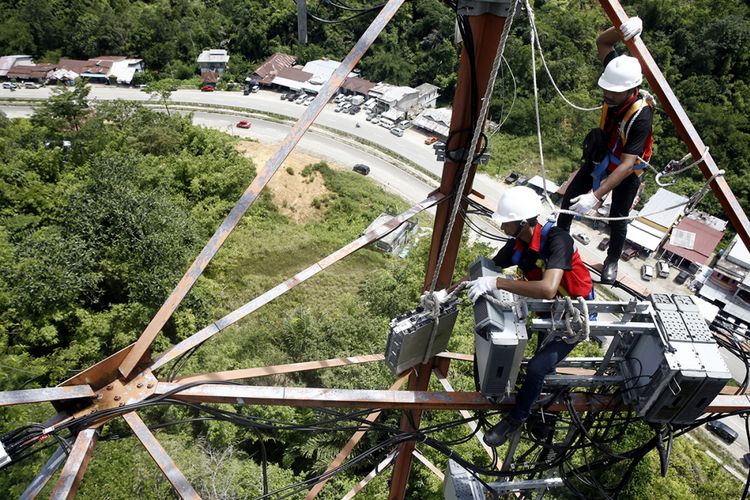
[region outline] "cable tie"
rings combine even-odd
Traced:
[[[42,434],[45,435],[47,435],[53,432],[54,430],[54,426],[50,426],[42,430]]]

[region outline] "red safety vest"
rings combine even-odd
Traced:
[[[545,246],[549,231],[555,224],[553,220],[543,225],[537,223],[530,243],[528,247],[519,239],[515,241],[513,262],[518,265],[523,252],[527,250],[535,251],[539,256],[533,269],[522,270],[527,281],[541,281],[547,264],[542,255],[542,250]],[[558,296],[585,297],[590,297],[593,290],[593,286],[589,272],[582,261],[577,249],[574,248],[571,270],[564,270],[558,291]]]
[[[640,92],[636,92],[632,97],[617,110],[609,114],[609,108],[607,104],[603,104],[600,120],[600,128],[607,134],[608,147],[612,154],[620,160],[623,149],[627,141],[631,126],[644,107],[651,106],[649,100],[642,96]],[[653,133],[651,130],[646,141],[643,153],[639,156],[648,163],[652,154],[653,137]],[[617,168],[617,164],[611,162],[607,169],[610,173]]]

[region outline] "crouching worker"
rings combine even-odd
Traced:
[[[561,296],[582,297],[589,300],[593,299],[593,289],[591,277],[580,257],[568,232],[555,226],[553,221],[542,224],[537,220],[542,211],[542,206],[539,196],[528,187],[513,187],[501,196],[493,219],[501,224],[501,229],[511,238],[492,260],[499,269],[518,266],[526,280],[517,280],[500,277],[482,277],[469,283],[469,296],[473,302],[486,293],[499,289],[530,298],[549,299]],[[485,443],[491,446],[500,446],[516,431],[529,416],[531,408],[542,390],[544,378],[576,346],[557,337],[543,343],[541,338],[536,352],[527,365],[526,377],[517,395],[515,405],[509,414],[487,432],[484,437]]]

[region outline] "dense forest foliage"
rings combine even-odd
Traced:
[[[325,1],[309,1],[309,44],[297,43],[296,1],[268,2],[264,0],[226,0],[206,3],[191,0],[123,1],[2,0],[0,4],[5,15],[0,24],[0,54],[29,53],[41,61],[56,62],[60,56],[86,58],[104,54],[119,54],[143,57],[148,69],[147,78],[187,79],[197,74],[196,59],[201,50],[211,47],[227,48],[231,56],[229,72],[224,79],[240,81],[269,55],[279,50],[296,55],[300,64],[319,57],[343,58],[375,14],[349,10],[373,6],[371,2],[355,1],[344,4]],[[666,2],[661,0],[623,1],[626,12],[644,18],[643,38],[720,168],[727,170],[726,179],[746,212],[750,212],[749,141],[750,49],[750,6],[740,0]],[[455,87],[459,48],[455,43],[455,14],[449,3],[436,0],[407,1],[360,63],[363,78],[413,86],[429,81],[441,88],[441,102],[450,103]],[[588,107],[597,106],[601,95],[595,84],[600,68],[594,45],[596,34],[610,24],[596,1],[538,0],[532,2],[542,48],[557,86],[576,104]],[[492,139],[493,158],[487,168],[489,172],[504,174],[511,170],[533,175],[539,173],[540,161],[536,145],[528,16],[524,9],[516,17],[506,53],[510,71],[505,67],[493,101],[492,119],[504,126]],[[578,164],[581,142],[587,130],[597,124],[597,112],[580,112],[564,104],[545,75],[537,58],[546,164],[554,181],[562,181]],[[657,111],[653,164],[658,168],[687,153],[665,112]],[[689,196],[705,182],[696,168],[682,177],[673,189]],[[701,207],[715,215],[723,215],[717,200],[709,195]],[[656,184],[647,181],[647,195],[655,191]]]

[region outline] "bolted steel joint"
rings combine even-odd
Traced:
[[[458,15],[467,16],[477,16],[485,14],[493,14],[500,17],[508,17],[511,7],[515,2],[512,0],[458,0],[457,7]]]

